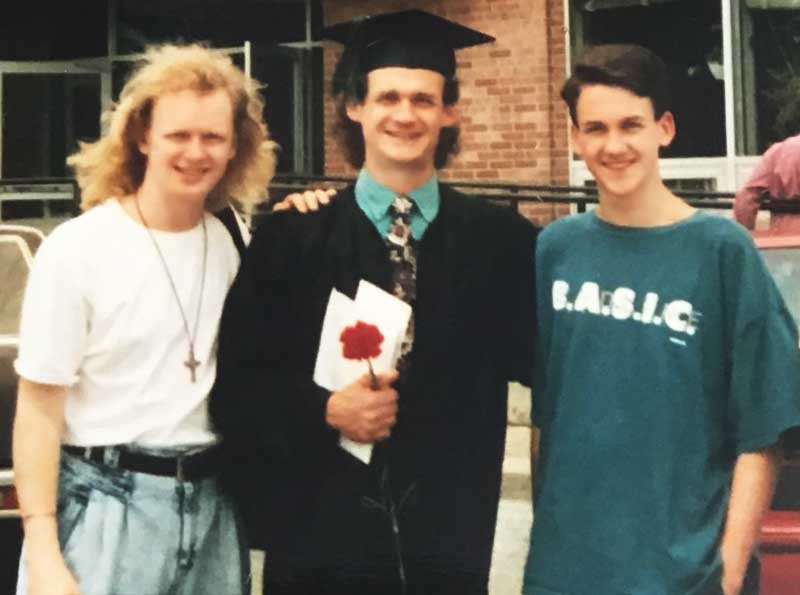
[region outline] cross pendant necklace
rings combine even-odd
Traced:
[[[208,235],[204,212],[202,220],[203,240],[203,253],[201,278],[198,301],[194,324],[194,332],[190,331],[189,323],[178,293],[177,288],[170,272],[165,258],[154,235],[143,216],[137,195],[134,200],[137,212],[158,255],[163,269],[180,312],[188,344],[188,359],[182,364],[189,370],[191,382],[196,383],[196,369],[201,363],[195,356],[194,350],[203,298],[206,272],[208,245]]]
[[[187,361],[184,362],[184,366],[190,370],[191,380],[193,383],[196,382],[196,368],[202,363],[196,359],[194,353],[193,345],[190,344],[188,357]]]

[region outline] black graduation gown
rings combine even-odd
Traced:
[[[507,381],[516,380],[529,385],[534,337],[534,253],[536,229],[514,211],[465,196],[441,184],[441,210],[419,243],[415,338],[408,374],[398,382],[399,414],[390,439],[375,447],[371,464],[366,466],[338,447],[338,433],[324,423],[328,392],[314,385],[312,377],[322,324],[331,287],[353,297],[360,278],[389,290],[391,273],[386,244],[356,203],[352,187],[344,191],[329,206],[314,214],[282,213],[270,214],[257,230],[227,300],[221,321],[217,380],[210,401],[212,420],[221,437],[227,463],[222,478],[240,502],[252,546],[267,549],[267,581],[293,583],[315,577],[322,583],[357,578],[352,592],[366,593],[367,577],[397,578],[396,545],[387,515],[364,500],[386,502],[382,472],[386,467],[395,504],[405,499],[399,514],[400,537],[411,592],[485,593],[499,496],[507,414]],[[438,579],[448,590],[433,586]]]

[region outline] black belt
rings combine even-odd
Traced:
[[[194,481],[215,475],[219,469],[219,448],[211,447],[201,451],[174,457],[162,457],[129,450],[118,446],[105,446],[85,447],[62,445],[63,450],[71,455],[102,464],[108,464],[128,471],[175,478],[179,481]]]

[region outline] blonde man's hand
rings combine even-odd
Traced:
[[[79,586],[74,576],[67,566],[60,552],[52,551],[47,551],[27,556],[26,564],[28,588],[27,595],[81,595]]]
[[[330,204],[330,198],[336,195],[337,190],[333,188],[325,189],[308,190],[287,195],[284,199],[274,205],[273,211],[280,211],[293,209],[301,213],[306,213],[310,211],[317,211],[321,206]]]

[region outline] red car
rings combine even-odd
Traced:
[[[796,436],[790,436],[787,445],[785,462],[782,468],[771,510],[767,514],[762,525],[760,540],[761,558],[761,595],[797,595],[800,591],[800,439]],[[800,236],[778,236],[765,232],[756,232],[755,239],[771,271],[796,322],[800,325]]]

